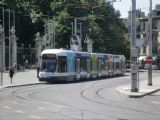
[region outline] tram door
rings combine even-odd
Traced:
[[[122,60],[120,58],[119,65],[119,75],[123,74],[122,73]]]
[[[108,71],[109,73],[109,62],[110,61],[106,60],[106,76],[110,75],[109,74]]]
[[[122,65],[121,63],[122,68],[121,66],[122,75],[125,75],[125,70],[126,72],[125,67],[125,61],[126,63],[125,58],[126,57],[122,56]]]
[[[90,59],[87,59],[87,79],[90,79],[91,75],[91,63]]]
[[[113,63],[113,55],[112,54],[108,54],[108,76],[113,76],[114,74],[114,69],[113,66],[114,68]]]
[[[76,79],[79,80],[80,80],[80,59],[76,59]]]
[[[121,59],[119,58],[115,58],[114,65],[114,75],[120,75],[121,73]]]
[[[98,63],[98,77],[101,77],[101,70],[102,66],[102,62],[99,58]]]

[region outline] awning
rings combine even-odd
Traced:
[[[146,56],[140,56],[139,59],[139,61],[145,60],[146,58]]]
[[[159,57],[158,56],[154,56],[153,58],[152,56],[153,61],[155,61],[159,59]]]

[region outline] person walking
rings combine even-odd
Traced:
[[[11,83],[12,85],[12,81],[14,73],[14,72],[12,68],[10,68],[9,71],[10,81],[11,79]]]
[[[39,78],[39,73],[40,69],[38,65],[37,70],[37,78]]]

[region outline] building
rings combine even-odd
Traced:
[[[152,16],[152,52],[153,56],[160,56],[160,3],[158,6],[157,4],[154,11],[153,9]],[[146,18],[141,18],[140,21],[140,39],[143,39],[145,41],[143,46],[140,49],[140,55],[147,56],[148,54],[148,48],[149,32],[149,24],[148,20],[149,22],[149,17],[144,17]]]
[[[144,18],[145,17],[145,13],[140,11],[142,10],[141,9],[137,9],[136,12],[136,28],[137,34],[137,38],[140,38],[140,34],[139,36],[140,30],[140,18]],[[132,11],[129,11],[128,13],[128,17],[125,23],[126,23],[126,25],[129,31],[130,34],[131,32],[131,23]]]

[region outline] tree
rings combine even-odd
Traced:
[[[76,18],[78,22],[82,22],[82,31],[83,35],[82,38],[82,42],[88,34],[94,42],[93,44],[94,52],[101,52],[119,54],[126,54],[125,50],[126,51],[130,51],[128,49],[129,44],[128,41],[129,38],[126,34],[127,30],[123,22],[120,18],[120,14],[118,10],[117,12],[110,3],[105,0],[19,0],[11,2],[11,0],[4,0],[4,2],[8,4],[9,8],[16,10],[16,12],[22,12],[23,16],[18,16],[17,21],[23,20],[20,25],[18,25],[17,35],[20,36],[20,41],[26,44],[32,43],[33,45],[33,40],[36,32],[40,32],[40,34],[45,36],[44,19],[52,19],[56,24],[55,28],[56,32],[56,43],[57,43],[56,47],[61,48],[68,48],[70,44],[70,37],[72,34],[72,29],[71,24],[74,20]],[[86,50],[86,47],[83,43],[83,50]],[[24,14],[29,16],[23,18]],[[126,47],[123,46],[126,45]]]

